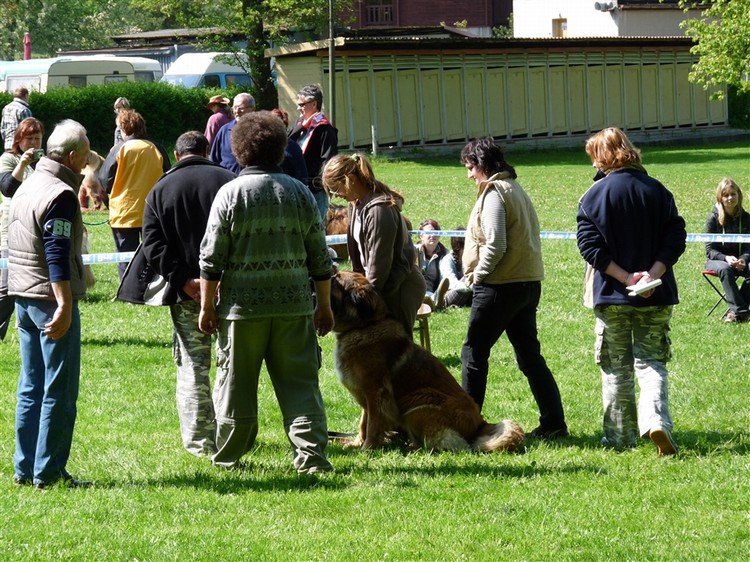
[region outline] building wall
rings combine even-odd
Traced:
[[[685,31],[680,28],[680,23],[689,17],[693,17],[692,13],[687,15],[680,10],[637,10],[630,9],[620,11],[617,17],[620,37],[632,36],[685,36]]]
[[[512,5],[512,0],[392,0],[383,4],[390,5],[393,14],[391,23],[375,27],[403,27],[438,26],[444,24],[450,26],[457,22],[467,21],[468,28],[486,29],[507,24],[508,18]],[[357,20],[352,24],[352,28],[362,28],[369,27],[366,14],[367,8],[365,2],[361,2],[356,10]]]
[[[407,54],[407,50],[390,54],[338,53],[336,63],[336,108],[334,122],[339,131],[339,143],[341,147],[393,146],[456,142],[486,135],[507,139],[562,136],[595,132],[610,125],[629,130],[660,130],[725,125],[727,121],[726,101],[711,101],[709,92],[688,82],[688,74],[695,59],[685,47],[676,49],[603,49],[505,53],[495,52]],[[294,115],[294,93],[307,83],[321,84],[328,100],[328,60],[310,55],[297,58],[277,57],[280,95],[284,109]]]
[[[567,37],[572,38],[576,37],[659,36],[684,36],[684,32],[679,25],[684,19],[698,15],[697,10],[686,16],[679,8],[662,6],[638,8],[630,6],[605,12],[594,9],[595,0],[513,0],[513,13],[514,37],[539,38],[556,36],[553,32],[553,20],[563,18],[567,20]],[[599,0],[600,3],[614,2],[616,5],[616,0]]]
[[[542,38],[556,36],[553,32],[553,19],[567,19],[567,37],[600,37],[617,36],[617,26],[610,13],[601,12],[594,9],[594,0],[568,0],[564,2],[557,0],[513,0],[513,27],[514,37]]]

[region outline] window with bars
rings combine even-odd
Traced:
[[[381,25],[393,23],[393,0],[366,0],[365,7],[365,25]]]

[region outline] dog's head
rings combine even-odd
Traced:
[[[346,234],[348,229],[348,208],[335,205],[331,205],[327,213],[326,222],[326,235],[333,235]]]
[[[101,167],[102,163],[104,162],[104,158],[95,151],[91,150],[86,160],[86,164],[81,173],[84,175],[96,174]]]
[[[341,271],[332,277],[331,292],[331,304],[334,316],[335,324],[333,331],[343,333],[355,328],[362,327],[383,319],[388,315],[388,310],[384,300],[371,283],[361,274],[348,271]]]

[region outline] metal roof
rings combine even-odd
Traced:
[[[444,37],[424,35],[398,36],[372,36],[364,36],[335,37],[335,47],[337,51],[350,52],[371,52],[401,50],[405,49],[463,51],[481,50],[486,51],[542,50],[557,49],[561,50],[606,48],[611,49],[622,49],[682,47],[687,48],[693,45],[693,39],[684,36],[668,37],[604,37],[554,38],[550,37],[534,38],[489,38],[448,36]],[[267,57],[302,56],[314,52],[328,49],[328,39],[311,42],[293,44],[267,49],[265,53]]]

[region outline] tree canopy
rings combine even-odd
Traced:
[[[251,93],[255,96],[258,106],[265,109],[276,107],[278,101],[270,64],[264,53],[267,47],[289,41],[293,37],[296,41],[317,39],[327,36],[329,5],[329,0],[308,0],[301,2],[297,0],[218,0],[208,3],[185,0],[134,0],[150,11],[158,11],[177,26],[206,28],[215,27],[227,30],[226,37],[219,34],[203,40],[203,46],[217,51],[244,52],[248,55],[248,72],[253,78],[255,83]],[[354,0],[330,0],[334,2],[335,13],[340,14],[351,8]],[[240,33],[247,38],[242,44],[231,43],[227,37]],[[234,64],[243,64],[235,58]]]
[[[130,3],[116,0],[0,0],[0,60],[20,59],[23,54],[23,38],[25,32],[30,32],[34,55],[53,56],[59,50],[89,49],[113,46],[109,36],[148,29],[158,29],[163,20],[157,14],[139,9]]]
[[[699,56],[699,60],[692,70],[690,79],[708,88],[725,84],[736,87],[739,91],[750,92],[750,82],[748,78],[750,71],[750,0],[707,0],[708,6],[702,10],[700,18],[684,20],[681,25],[688,35],[696,40],[696,44],[691,48],[691,52]],[[695,7],[695,3],[681,0],[679,5],[686,10],[691,7]],[[723,95],[723,90],[717,94]]]

